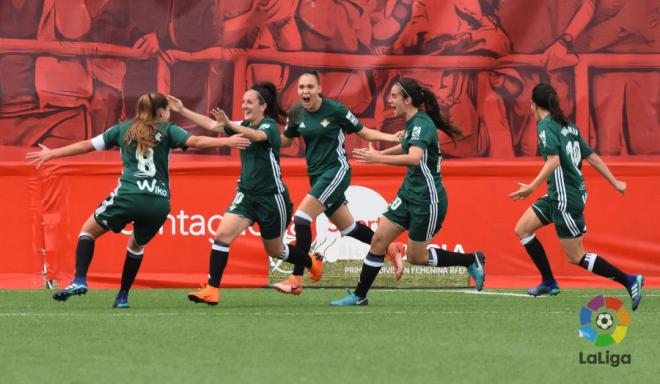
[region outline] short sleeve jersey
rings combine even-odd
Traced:
[[[285,188],[281,178],[280,164],[280,131],[278,125],[272,118],[266,117],[255,125],[250,125],[248,121],[244,120],[239,124],[245,127],[265,132],[267,136],[266,141],[252,142],[246,149],[240,150],[241,166],[241,174],[238,182],[239,190],[245,193],[253,195],[270,194],[274,194],[284,192]],[[232,135],[236,132],[227,127],[225,131],[228,135]]]
[[[140,194],[158,196],[166,198],[170,198],[169,181],[169,151],[174,148],[185,148],[185,142],[192,135],[175,124],[160,122],[160,131],[155,134],[156,147],[148,149],[147,156],[137,152],[137,143],[133,140],[127,147],[124,143],[125,134],[133,123],[132,120],[126,120],[108,129],[104,133],[92,139],[92,143],[97,150],[107,149],[118,146],[120,150],[123,167],[118,194]]]
[[[557,202],[558,209],[563,212],[581,210],[585,207],[583,197],[587,191],[581,171],[582,161],[594,152],[583,140],[577,127],[572,124],[563,127],[550,116],[546,117],[537,123],[540,151],[545,161],[549,155],[558,155],[561,163],[548,178],[548,195],[552,200]]]
[[[301,136],[304,140],[306,147],[306,157],[309,176],[318,175],[328,170],[336,168],[349,168],[344,145],[345,139],[345,133],[348,134],[360,131],[364,126],[343,104],[327,98],[322,98],[321,108],[314,112],[310,112],[302,107],[288,123],[284,135],[289,138]]]
[[[407,167],[407,172],[399,192],[399,196],[408,201],[419,204],[437,204],[444,194],[444,187],[442,183],[440,167],[441,157],[437,128],[427,113],[420,111],[406,122],[404,136],[401,143],[404,154],[408,154],[411,146],[419,147],[424,151],[420,164]]]

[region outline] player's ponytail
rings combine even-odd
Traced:
[[[283,123],[287,115],[283,108],[279,105],[277,89],[273,83],[269,82],[263,82],[250,87],[258,94],[259,101],[266,104],[266,109],[264,114],[279,123]]]
[[[434,123],[436,127],[449,136],[455,144],[457,139],[463,136],[462,130],[451,123],[450,118],[441,112],[436,96],[429,88],[423,86],[414,79],[402,77],[395,83],[401,88],[403,97],[410,97],[414,107],[421,108],[427,113]]]
[[[563,127],[569,125],[569,122],[561,110],[557,93],[553,87],[546,83],[539,83],[534,88],[532,92],[532,100],[537,106],[547,110],[550,114],[553,120],[559,123]]]
[[[167,108],[168,104],[167,98],[163,95],[159,93],[150,93],[140,96],[137,105],[137,111],[132,124],[127,131],[124,138],[124,144],[127,149],[132,141],[137,141],[137,152],[145,156],[148,154],[149,149],[156,146],[155,137],[156,133],[160,131],[158,110]]]

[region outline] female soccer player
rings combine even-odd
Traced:
[[[170,210],[169,171],[169,151],[174,148],[210,148],[226,146],[237,148],[246,148],[250,142],[241,135],[228,138],[216,138],[193,136],[181,128],[168,122],[171,113],[166,97],[158,93],[148,93],[138,99],[136,116],[131,120],[127,120],[116,125],[90,140],[83,141],[53,150],[41,145],[42,151],[29,153],[25,156],[38,167],[53,159],[81,154],[95,150],[99,151],[117,146],[121,148],[121,157],[124,168],[117,187],[84,223],[79,236],[76,252],[76,266],[75,279],[67,287],[53,294],[54,300],[65,301],[71,296],[86,294],[88,288],[86,280],[87,272],[93,256],[95,240],[110,230],[118,234],[128,223],[133,223],[134,229],[129,241],[121,281],[121,287],[112,307],[127,308],[129,291],[134,281],[142,260],[145,246],[155,235],[165,221]]]
[[[560,109],[557,94],[553,87],[539,82],[532,91],[531,109],[536,119],[540,151],[546,162],[537,176],[530,184],[518,183],[519,189],[508,196],[514,200],[525,199],[546,180],[548,185],[548,192],[529,207],[516,224],[515,232],[542,275],[542,283],[528,290],[529,295],[536,296],[547,294],[556,295],[561,291],[553,275],[543,247],[535,235],[535,231],[544,226],[553,223],[564,252],[571,263],[576,264],[594,273],[622,284],[628,291],[632,299],[632,309],[635,311],[640,302],[643,283],[643,275],[628,275],[609,263],[602,257],[594,253],[585,252],[583,244],[583,235],[587,232],[583,211],[586,203],[587,193],[581,170],[582,160],[586,159],[622,196],[626,188],[626,183],[616,179],[603,161],[583,140],[577,127],[568,121]]]
[[[331,302],[331,305],[340,306],[368,305],[367,293],[384,263],[385,254],[389,244],[405,230],[409,230],[407,250],[408,261],[413,264],[438,267],[457,266],[465,266],[475,281],[476,289],[481,291],[485,278],[484,266],[485,256],[481,251],[468,254],[447,251],[439,248],[427,248],[433,237],[440,229],[446,214],[447,206],[447,197],[441,177],[440,163],[442,157],[440,151],[437,128],[441,130],[455,140],[462,135],[461,130],[453,126],[446,117],[441,114],[436,97],[430,89],[421,86],[416,80],[409,78],[401,78],[392,86],[388,100],[390,107],[395,110],[395,116],[405,119],[405,130],[401,144],[382,151],[377,151],[372,148],[355,149],[353,153],[355,158],[365,163],[380,163],[407,167],[407,173],[397,196],[380,219],[378,228],[373,238],[369,252],[364,260],[357,288],[342,299]],[[399,271],[397,278],[403,272]]]
[[[223,110],[211,111],[218,122],[189,110],[176,98],[170,97],[172,108],[190,120],[206,129],[215,130],[223,128],[229,134],[240,134],[252,141],[251,145],[240,153],[242,167],[236,195],[226,212],[216,233],[210,256],[209,279],[198,291],[188,293],[188,299],[197,303],[218,304],[220,294],[219,287],[223,272],[228,260],[230,244],[246,229],[254,223],[258,222],[265,251],[272,257],[280,259],[309,270],[312,281],[318,281],[322,275],[322,264],[320,260],[311,257],[296,246],[284,244],[283,237],[291,218],[292,206],[288,191],[281,178],[279,162],[280,140],[280,131],[276,121],[284,115],[277,101],[277,90],[273,84],[267,82],[255,85],[244,94],[242,104],[244,119],[240,124],[229,121]]]
[[[312,241],[311,222],[323,212],[339,230],[342,236],[350,236],[364,243],[370,244],[374,232],[368,226],[355,221],[347,206],[345,192],[350,183],[351,171],[344,148],[345,134],[355,133],[362,138],[369,141],[378,141],[399,142],[400,137],[364,127],[352,113],[342,104],[321,95],[320,77],[316,71],[310,70],[299,76],[297,93],[302,101],[291,108],[286,129],[282,138],[282,147],[289,147],[295,138],[301,136],[305,142],[306,158],[311,189],[300,204],[294,216],[294,224],[297,246],[308,254]],[[304,269],[297,266],[289,278],[273,285],[280,292],[300,295],[302,291],[302,280]]]

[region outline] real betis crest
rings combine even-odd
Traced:
[[[324,118],[320,123],[325,129],[329,124],[330,122],[326,119],[328,118]]]

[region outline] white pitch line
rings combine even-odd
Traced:
[[[102,316],[117,317],[126,316],[130,317],[153,316],[180,316],[209,315],[206,313],[185,313],[181,312],[181,313],[114,313],[101,314],[83,313],[0,313],[0,317],[93,317]]]
[[[533,298],[535,297],[524,293],[505,292],[491,291],[483,291],[456,289],[398,289],[400,290],[387,289],[381,290],[379,289],[374,291],[385,292],[421,292],[444,293],[461,293],[465,294],[488,295],[508,296],[515,297],[520,297]],[[537,297],[543,297],[542,295]]]
[[[508,296],[515,297],[536,298],[542,298],[545,296],[532,296],[528,294],[518,293],[508,292],[486,291],[473,291],[465,290],[460,292],[467,294],[485,295],[489,295]]]
[[[124,313],[120,314],[62,313],[0,313],[0,318],[5,317],[153,317],[176,316],[184,317],[193,316],[252,316],[256,317],[261,316],[292,316],[296,317],[305,316],[340,316],[347,315],[351,316],[356,315],[426,315],[430,314],[449,315],[470,315],[475,314],[479,315],[498,314],[513,314],[514,312],[504,310],[502,311],[485,311],[481,310],[467,311],[458,311],[454,310],[444,311],[376,311],[358,311],[347,308],[338,308],[333,311],[301,312],[222,312],[222,311],[203,313],[190,313],[186,312],[176,313],[146,313],[136,314]],[[542,314],[561,314],[572,313],[575,311],[549,311]]]

